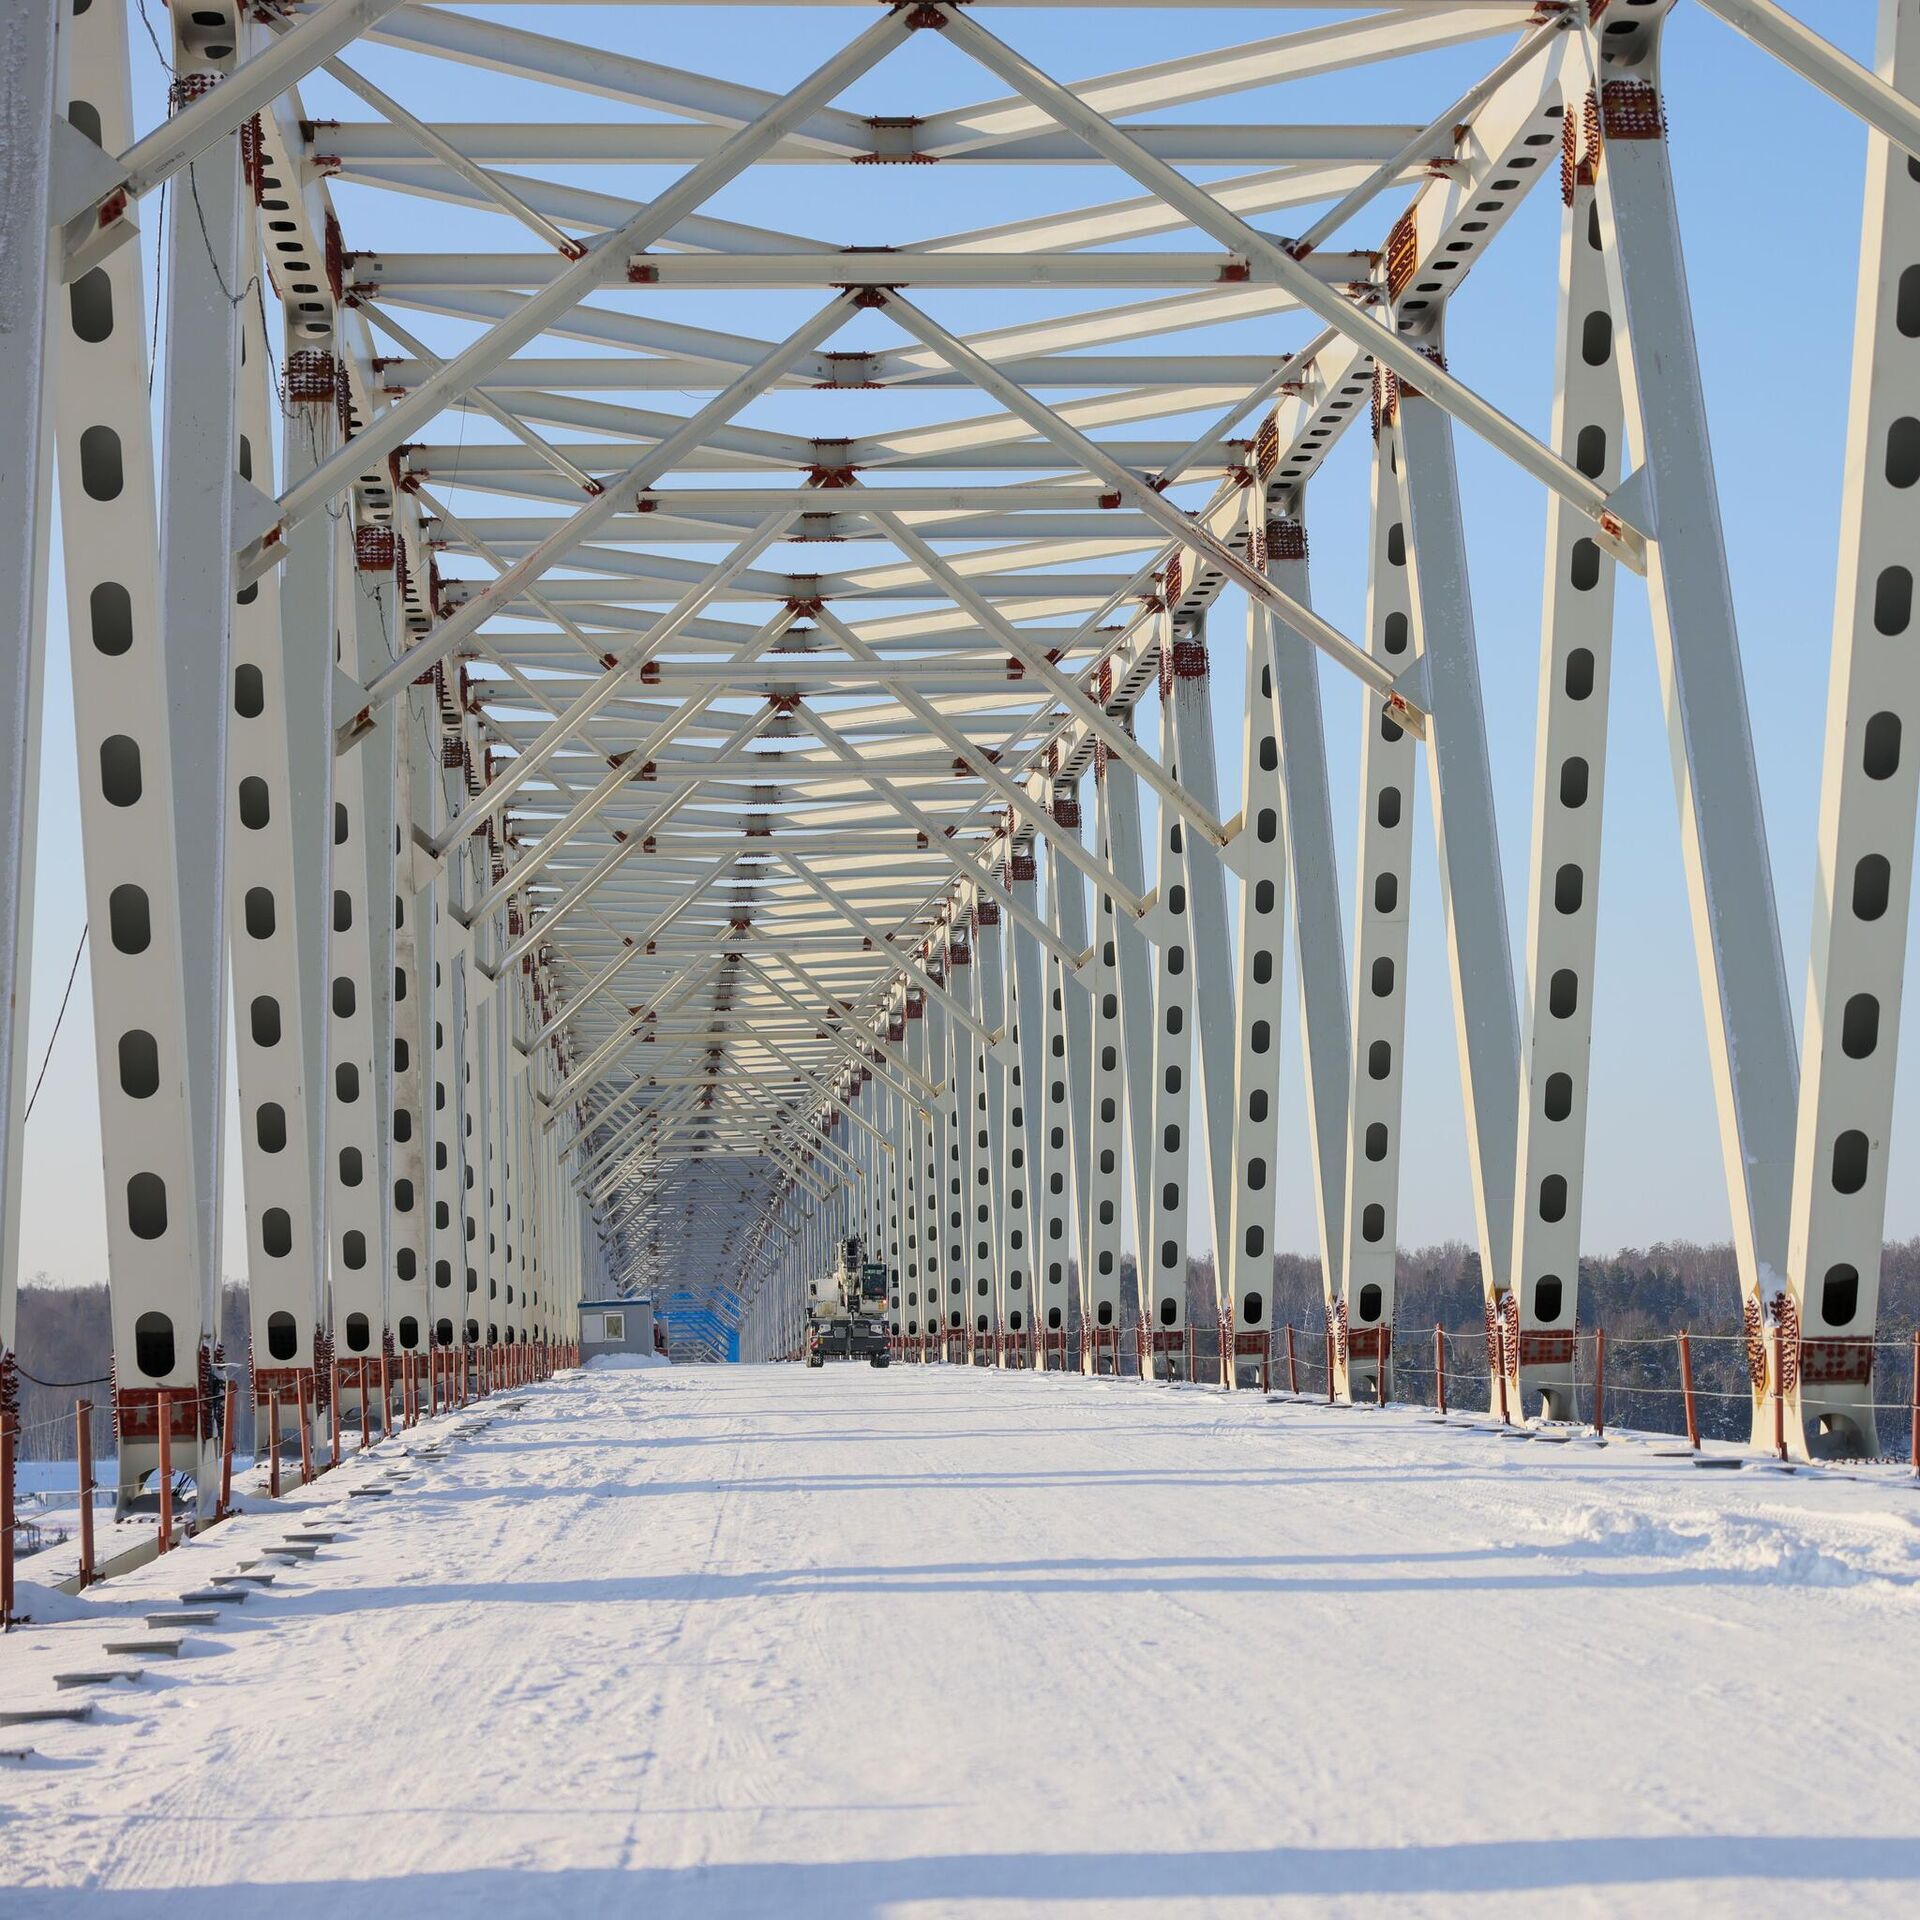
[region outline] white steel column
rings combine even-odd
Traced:
[[[1009,1134],[1009,1068],[982,1042],[975,1046],[974,1129],[975,1174],[969,1220],[977,1302],[985,1279],[991,1304],[987,1350],[995,1365],[1000,1362],[1010,1314],[1009,1283],[1011,1272],[1006,1235],[1008,1180],[1004,1157]],[[991,1032],[1005,1032],[1011,1027],[1011,1004],[999,903],[976,895],[973,934],[975,1010]]]
[[[886,1133],[893,1150],[888,1159],[890,1329],[897,1339],[908,1331],[909,1302],[916,1331],[918,1323],[918,1288],[916,1271],[909,1292],[909,1261],[917,1269],[917,1225],[912,1207],[917,1196],[911,1102],[890,1089],[882,1088],[882,1099],[886,1114]],[[889,1040],[897,1044],[905,1041],[904,1013],[889,1006],[885,1015]]]
[[[1089,989],[1091,1012],[1088,1038],[1087,1107],[1083,1123],[1089,1144],[1090,1173],[1077,1192],[1089,1262],[1083,1282],[1087,1332],[1082,1359],[1087,1371],[1102,1372],[1099,1341],[1117,1339],[1122,1317],[1123,1212],[1126,1206],[1129,1149],[1124,1030],[1120,1000],[1119,915],[1111,893],[1097,892]],[[1104,861],[1113,864],[1109,778],[1114,768],[1097,745],[1094,754],[1097,847]],[[1118,1371],[1118,1344],[1110,1348],[1110,1371]]]
[[[1046,1051],[1046,960],[1038,940],[1025,919],[1015,918],[1010,931],[1012,962],[1008,1003],[1010,1028],[1017,1043],[1018,1058],[1010,1070],[1005,1164],[1007,1169],[1006,1252],[1009,1304],[1007,1333],[1023,1364],[1040,1364],[1041,1297],[1047,1251],[1039,1225],[1045,1206]],[[1006,884],[1029,917],[1038,914],[1038,865],[1032,841],[1014,841],[1009,854]]]
[[[1877,132],[1869,138],[1821,807],[1812,951],[1807,991],[1788,1274],[1805,1342],[1787,1411],[1790,1446],[1810,1454],[1876,1453],[1872,1366],[1908,919],[1914,863],[1920,673],[1913,614],[1913,580],[1920,539],[1920,329],[1910,309],[1920,273],[1920,169]],[[1879,75],[1908,99],[1920,99],[1920,2],[1880,0]]]
[[[1512,1408],[1563,1420],[1575,1417],[1574,1372],[1597,917],[1616,564],[1590,537],[1591,524],[1556,495],[1548,499],[1542,644],[1533,800],[1524,1053],[1520,1086],[1513,1259],[1504,1351]],[[1578,153],[1576,98],[1565,121],[1556,393],[1551,445],[1606,488],[1618,483],[1624,425],[1591,165]]]
[[[158,1465],[159,1388],[186,1390],[169,1411],[175,1462],[194,1467],[209,1512],[213,1432],[199,1392],[209,1379],[216,1296],[197,1203],[201,1188],[180,890],[174,743],[168,724],[169,653],[163,624],[144,306],[137,262],[124,253],[76,281],[54,306],[55,412],[99,1093],[118,1444],[120,1512]],[[69,101],[77,125],[106,144],[132,136],[124,20],[74,18]],[[217,454],[230,471],[235,450],[230,437]],[[211,694],[223,717],[223,687]]]
[[[341,758],[334,777],[328,958],[328,1239],[331,1258],[331,1322],[342,1383],[374,1390],[387,1331],[382,1146],[389,1111],[374,933],[375,917],[389,914],[392,722],[377,721]],[[342,567],[349,570],[341,665],[358,679],[384,667],[390,656],[393,536],[387,528],[367,524],[341,550]]]
[[[1363,708],[1353,970],[1343,1249],[1338,1272],[1324,1272],[1329,1359],[1336,1393],[1351,1399],[1362,1383],[1379,1379],[1375,1356],[1354,1356],[1349,1329],[1362,1310],[1368,1326],[1390,1326],[1394,1321],[1405,1014],[1405,975],[1416,761],[1414,740],[1368,701]],[[1367,646],[1383,663],[1402,673],[1412,665],[1411,596],[1397,474],[1398,434],[1390,418],[1377,420],[1373,463]]]
[[[464,1281],[465,1261],[460,1212],[458,1105],[456,1091],[460,1059],[455,1025],[453,980],[458,940],[450,908],[452,875],[458,861],[448,861],[420,899],[432,907],[420,915],[421,971],[430,986],[424,1003],[429,1016],[431,1050],[425,1061],[426,1152],[430,1162],[428,1236],[435,1341],[458,1348],[467,1345],[468,1300]],[[421,773],[430,799],[432,829],[437,833],[445,818],[444,781],[436,760],[440,739],[437,711],[429,707],[436,724]]]
[[[1334,1295],[1343,1298],[1350,1068],[1347,961],[1333,833],[1317,657],[1309,643],[1274,616],[1260,630],[1257,643],[1272,674],[1279,754],[1281,833],[1293,895],[1293,924],[1308,1128],[1313,1163],[1317,1243]],[[1308,543],[1298,494],[1278,503],[1268,497],[1265,547],[1267,570],[1292,597],[1309,604]],[[1373,726],[1369,736],[1384,741],[1383,730]]]
[[[1231,1295],[1227,1292],[1236,1178],[1233,1145],[1237,1060],[1242,1022],[1237,1019],[1231,926],[1227,912],[1226,869],[1219,850],[1189,829],[1182,832],[1190,937],[1190,997],[1198,1037],[1193,1059],[1199,1069],[1207,1128],[1207,1183],[1210,1196],[1216,1321]],[[1208,652],[1205,631],[1170,619],[1172,668],[1162,681],[1180,785],[1214,818],[1220,813]],[[1278,1027],[1268,1012],[1248,1011],[1245,1030],[1256,1049],[1278,1055]],[[1223,1354],[1222,1378],[1232,1372]]]
[[[1278,1028],[1287,908],[1287,880],[1282,825],[1276,697],[1267,614],[1258,602],[1249,601],[1243,701],[1243,835],[1251,835],[1242,873],[1238,930],[1238,984],[1232,1116],[1228,1142],[1232,1173],[1231,1210],[1227,1232],[1217,1252],[1217,1277],[1225,1315],[1223,1377],[1229,1388],[1239,1384],[1238,1352],[1244,1346],[1264,1385],[1271,1379],[1262,1362],[1270,1359],[1275,1167],[1278,1136],[1279,1058]],[[1264,533],[1255,543],[1255,557],[1272,570]]]
[[[1451,419],[1432,401],[1401,384],[1395,404],[1414,651],[1423,669],[1429,716],[1427,759],[1485,1305],[1504,1313],[1512,1253],[1519,1041],[1509,941]],[[1590,983],[1556,983],[1549,1011],[1563,1019],[1589,994]],[[1350,1302],[1350,1342],[1373,1323],[1360,1302]]]
[[[1656,84],[1658,16],[1633,36],[1599,39],[1594,164],[1629,443],[1641,470],[1628,482],[1653,528],[1648,577],[1725,1173],[1743,1296],[1750,1321],[1791,1306],[1786,1287],[1798,1085],[1797,1059],[1696,344],[1665,140],[1665,105]],[[1755,1383],[1755,1433],[1769,1426],[1764,1383]]]
[[[425,930],[435,910],[435,888],[417,888],[413,833],[430,801],[429,783],[438,776],[421,765],[429,745],[429,693],[411,687],[395,705],[394,874],[392,913],[392,1029],[388,1064],[390,1072],[390,1165],[386,1190],[391,1267],[390,1297],[398,1345],[404,1354],[424,1353],[432,1344],[437,1311],[430,1286],[429,1232],[432,1185],[428,1171],[431,1136],[426,1070],[433,1061],[431,941]],[[557,1204],[552,1187],[542,1182],[546,1205]],[[542,1153],[543,1176],[552,1146]]]
[[[1089,1260],[1086,1202],[1090,1181],[1087,1105],[1091,1084],[1091,1014],[1087,989],[1056,957],[1046,960],[1046,1015],[1042,1072],[1045,1096],[1039,1119],[1044,1197],[1038,1213],[1043,1223],[1036,1267],[1041,1274],[1039,1301],[1043,1339],[1052,1343],[1047,1360],[1071,1369],[1079,1362],[1072,1345],[1075,1323],[1086,1321]],[[1085,952],[1089,942],[1085,877],[1049,843],[1047,875],[1048,916],[1066,945]],[[1051,805],[1056,824],[1077,836],[1082,821],[1076,781],[1054,782]]]
[[[322,1229],[325,1187],[315,1183],[313,1137],[325,1105],[324,1082],[311,1080],[297,1025],[304,978],[324,961],[301,941],[292,884],[296,853],[288,776],[290,736],[299,729],[288,700],[286,647],[278,596],[256,583],[237,589],[233,625],[228,758],[227,909],[242,1174],[247,1218],[247,1259],[256,1427],[262,1433],[275,1400],[286,1423],[295,1421],[302,1370],[312,1366],[312,1333],[324,1320],[326,1301]],[[257,485],[269,472],[272,453],[270,354],[260,313],[251,301],[244,317],[238,472],[242,481]],[[136,257],[129,247],[111,255],[100,272]]]
[[[991,1209],[988,1171],[984,1156],[987,1063],[978,1036],[955,1023],[951,1029],[955,1058],[954,1138],[949,1187],[952,1259],[951,1278],[959,1279],[964,1328],[968,1331],[968,1358],[977,1361],[982,1343],[994,1326],[990,1256]],[[972,927],[964,917],[950,926],[947,943],[948,990],[977,1018],[981,1007],[976,986]]]
[[[1187,1378],[1187,1268],[1191,1207],[1190,1183],[1196,931],[1192,914],[1185,825],[1171,808],[1162,808],[1159,820],[1158,906],[1167,914],[1165,934],[1156,948],[1152,1039],[1147,1063],[1129,1054],[1130,1094],[1151,1117],[1152,1139],[1149,1155],[1135,1170],[1149,1173],[1150,1227],[1139,1254],[1142,1321],[1141,1373],[1149,1377],[1158,1371],[1158,1355],[1166,1352],[1169,1377]],[[1162,759],[1176,780],[1183,774],[1182,752],[1174,710],[1179,646],[1195,643],[1174,641],[1171,624],[1163,620],[1160,639]],[[1141,1064],[1149,1065],[1145,1085],[1138,1078]]]
[[[173,762],[173,799],[185,1007],[184,1052],[204,1321],[211,1337],[219,1326],[227,1006],[224,845],[228,812],[227,747],[235,578],[230,556],[235,490],[241,306],[247,283],[241,266],[253,224],[243,211],[240,139],[235,131],[200,151],[181,178],[194,218],[176,217],[168,236],[160,506],[161,620]],[[220,84],[248,32],[236,0],[216,0],[212,6],[172,11],[176,113]]]
[[[1154,951],[1133,917],[1116,911],[1101,923],[1113,932],[1121,1038],[1118,1092],[1124,1109],[1125,1135],[1121,1158],[1129,1170],[1135,1240],[1137,1301],[1142,1327],[1147,1323],[1155,1264],[1150,1256],[1154,1245],[1152,1176],[1156,1138],[1153,1092],[1153,1065],[1156,1027]],[[1138,780],[1124,761],[1108,757],[1101,780],[1103,856],[1122,885],[1144,894],[1145,857]],[[1116,1190],[1116,1219],[1123,1203]],[[1131,730],[1132,714],[1123,717]],[[1103,683],[1103,705],[1109,696]]]
[[[11,747],[0,759],[0,1366],[0,1393],[11,1388],[16,1325],[18,1243],[40,761],[40,736],[52,490],[51,461],[54,367],[60,329],[51,325],[52,125],[68,97],[66,41],[73,28],[68,6],[13,5],[0,23],[0,57],[10,84],[0,90],[0,149],[9,154],[9,191],[0,205],[0,443],[0,591],[6,598],[0,638],[0,735]]]
[[[935,1175],[929,1187],[935,1251],[943,1278],[939,1294],[941,1329],[958,1335],[966,1324],[964,1237],[962,1225],[962,1186],[958,1121],[960,1062],[965,1042],[961,1029],[948,1010],[946,993],[929,993],[926,1000],[929,1077],[940,1090],[930,1127]],[[929,978],[937,985],[953,981],[944,946],[928,957]]]
[[[941,1168],[937,1135],[939,1110],[947,1099],[936,1054],[935,1024],[938,1017],[924,991],[911,985],[905,989],[905,1051],[911,1067],[941,1092],[929,1097],[924,1110],[908,1107],[908,1126],[915,1158],[912,1260],[918,1264],[920,1333],[937,1338],[945,1324],[941,1218]]]
[[[498,1088],[500,1057],[498,1015],[502,997],[496,991],[482,995],[475,990],[475,975],[467,973],[469,1017],[472,1031],[472,1095],[469,1170],[474,1180],[469,1199],[469,1217],[477,1230],[468,1248],[482,1281],[491,1338],[500,1343],[508,1338],[512,1315],[500,1258],[499,1184],[501,1175],[500,1132],[501,1106]]]
[[[323,1200],[333,1194],[326,1127],[332,1111],[328,1067],[329,950],[334,764],[332,698],[340,640],[337,606],[342,522],[329,513],[315,516],[293,532],[278,588],[286,720],[284,769],[273,798],[284,803],[290,847],[289,912],[301,957],[300,971],[273,990],[287,1044],[298,1048],[311,1101],[307,1130],[311,1190],[318,1200],[312,1222],[313,1262],[319,1285],[311,1322],[300,1321],[288,1365],[327,1373],[331,1332],[328,1284],[333,1256]],[[282,371],[282,481],[290,485],[325,459],[339,439],[342,368],[333,351],[335,313],[325,281],[316,299],[284,292],[285,338],[304,343],[288,352]],[[277,591],[273,580],[255,583],[263,594]]]

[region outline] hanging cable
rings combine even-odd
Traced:
[[[22,1128],[30,1118],[42,1084],[44,1080],[69,1002],[81,956],[86,944],[88,928],[85,924],[72,961],[65,989],[32,1091],[29,1096],[22,1119]]]

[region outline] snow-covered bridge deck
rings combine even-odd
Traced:
[[[0,1904],[10,1916],[631,1915],[1239,1914],[1274,1911],[1890,1913],[1919,1895],[1920,1495],[1890,1480],[1701,1473],[1632,1442],[1550,1448],[1438,1428],[1415,1411],[1350,1411],[1175,1389],[947,1369],[714,1368],[565,1377],[377,1500],[344,1497],[383,1469],[358,1462],[300,1496],[339,1521],[340,1538],[98,1705],[91,1723],[29,1730],[39,1758],[0,1774]],[[51,1693],[53,1671],[87,1664],[114,1620],[232,1568],[287,1523],[253,1513],[97,1593],[90,1620],[17,1633],[0,1653],[6,1700]]]

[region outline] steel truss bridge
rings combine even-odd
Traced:
[[[1044,9],[1016,0],[804,7],[813,59],[780,94],[718,72],[758,15],[705,6],[710,74],[427,0],[179,0],[158,22],[171,112],[142,124],[149,47],[125,0],[7,0],[0,102],[0,570],[6,593],[0,894],[6,1287],[0,1346],[12,1349],[43,649],[58,563],[71,649],[123,1484],[211,1436],[224,1078],[237,1075],[256,1392],[319,1399],[336,1363],[568,1340],[582,1294],[653,1289],[694,1351],[793,1352],[808,1278],[850,1227],[885,1251],[903,1354],[1051,1367],[1117,1363],[1124,1247],[1138,1249],[1148,1362],[1184,1366],[1189,1246],[1219,1248],[1219,1312],[1241,1357],[1268,1338],[1282,994],[1299,995],[1319,1240],[1341,1394],[1371,1394],[1391,1360],[1411,847],[1421,780],[1437,843],[1489,1346],[1500,1394],[1552,1413],[1571,1388],[1613,610],[1621,594],[1651,607],[1756,1404],[1781,1397],[1796,1450],[1873,1450],[1871,1360],[1915,822],[1920,434],[1920,4],[1882,0],[1879,70],[1861,68],[1768,0],[1696,0],[1866,123],[1868,164],[1805,1032],[1794,1032],[1666,139],[1660,42],[1678,0],[1402,0],[1396,5],[1248,4],[1245,44],[1209,43],[1224,13],[1159,6],[1165,58],[1067,83],[1020,51]],[[1455,453],[1482,440],[1545,492],[1547,548],[1523,982],[1511,966]],[[1447,369],[1447,308],[1529,192],[1563,206],[1553,419],[1538,438]],[[1371,528],[1365,630],[1344,633],[1313,609],[1308,560],[1316,472],[1344,434],[1371,435]],[[1362,109],[1382,64],[1464,46],[1480,77],[1405,125],[1288,118],[1284,87],[1345,73]],[[1330,793],[1319,682],[1327,662],[1368,690],[1360,795]],[[914,194],[958,170],[1019,216],[946,234]],[[513,80],[528,118],[453,118],[477,68]],[[1213,730],[1222,707],[1244,725],[1244,790],[1221,791]],[[731,187],[775,181],[779,229],[714,212]],[[1336,885],[1334,806],[1360,808],[1355,899]],[[1210,613],[1229,588],[1249,613],[1223,634]],[[359,107],[315,118],[302,87]]]

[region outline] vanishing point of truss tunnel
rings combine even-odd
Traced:
[[[1805,1036],[1792,1020],[1665,137],[1660,42],[1676,0],[1447,0],[1155,10],[1164,58],[1089,78],[1110,6],[988,1],[699,9],[704,72],[651,54],[646,5],[499,10],[482,0],[174,0],[153,47],[127,0],[7,0],[0,245],[0,571],[7,583],[3,905],[6,1281],[0,1343],[10,1350],[49,522],[57,499],[80,775],[123,1486],[152,1468],[157,1432],[208,1447],[230,1000],[257,1393],[316,1404],[331,1362],[566,1341],[582,1294],[647,1288],[697,1351],[791,1354],[810,1274],[857,1228],[892,1269],[894,1330],[909,1357],[1103,1369],[1120,1361],[1123,1247],[1137,1250],[1144,1364],[1187,1366],[1188,1248],[1214,1247],[1226,1351],[1256,1361],[1269,1341],[1282,993],[1298,995],[1318,1236],[1338,1392],[1373,1392],[1391,1365],[1411,842],[1422,778],[1436,837],[1492,1375],[1513,1406],[1564,1412],[1571,1386],[1614,598],[1645,593],[1658,652],[1757,1419],[1779,1402],[1796,1448],[1872,1449],[1871,1360],[1914,829],[1919,672],[1911,628],[1920,424],[1920,3],[1882,0],[1879,72],[1848,61],[1768,0],[1697,0],[1861,116],[1871,139]],[[1516,464],[1549,502],[1523,993],[1512,969],[1454,445],[1463,435]],[[1552,423],[1540,439],[1447,370],[1447,307],[1529,193],[1561,201],[1560,268]],[[1367,574],[1365,630],[1341,632],[1311,607],[1314,476],[1343,434],[1371,438],[1368,551],[1316,557]],[[1466,49],[1474,76],[1401,124],[1290,113],[1287,89],[1344,74],[1360,107],[1387,65]],[[1322,672],[1367,690],[1358,795],[1328,791]],[[807,23],[785,92],[724,75],[761,18]],[[1245,788],[1220,790],[1214,724],[1238,716]],[[1352,900],[1336,878],[1334,805],[1360,814]],[[1215,47],[1208,33],[1236,13],[1263,37]],[[1075,49],[1070,86],[1023,46]],[[985,194],[993,224],[940,229]]]

